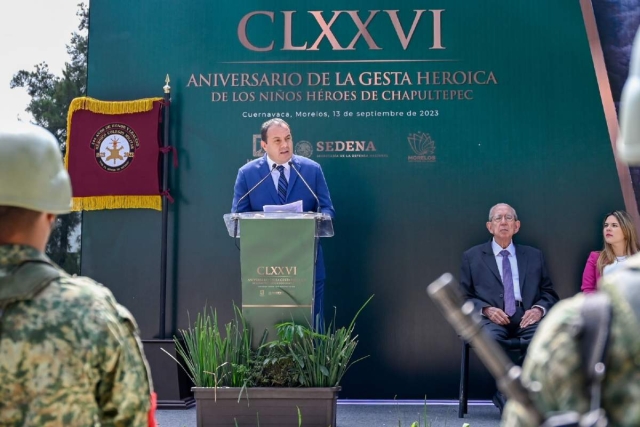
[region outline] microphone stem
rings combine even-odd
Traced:
[[[314,197],[317,203],[317,213],[320,213],[320,203],[318,198],[314,191],[312,190],[310,186],[294,165],[292,161],[288,162],[292,169],[294,169],[297,174],[301,179],[307,188]]]
[[[275,169],[277,165],[274,163],[271,169],[268,174],[264,177],[240,198],[236,204],[234,211],[236,211],[233,213],[237,213],[237,207],[242,200],[243,200],[252,192],[263,182],[270,176]]]

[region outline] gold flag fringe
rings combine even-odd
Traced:
[[[159,97],[153,98],[147,98],[129,101],[103,101],[88,97],[79,97],[72,100],[69,109],[67,119],[67,130],[66,151],[64,160],[65,166],[68,170],[68,165],[69,153],[71,148],[70,141],[71,126],[73,114],[79,110],[88,110],[95,113],[112,115],[121,114],[128,114],[144,112],[152,110],[154,106],[154,102],[158,102],[164,99]],[[162,201],[160,196],[97,196],[93,197],[73,197],[73,211],[91,210],[143,208],[158,210],[162,210]]]
[[[161,196],[95,196],[93,197],[74,197],[72,211],[86,211],[112,209],[152,209],[162,211],[162,203]]]

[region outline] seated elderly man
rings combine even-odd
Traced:
[[[521,227],[515,210],[507,204],[501,203],[490,208],[487,230],[494,236],[490,241],[473,247],[463,253],[460,279],[460,283],[465,293],[466,300],[473,302],[476,311],[482,315],[482,328],[515,357],[514,363],[521,365],[530,342],[542,317],[559,300],[549,277],[543,256],[541,251],[532,247],[514,244],[512,239]],[[492,400],[501,412],[505,403],[505,398],[499,391]]]

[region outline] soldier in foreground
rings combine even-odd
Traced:
[[[532,402],[541,413],[547,415],[572,411],[584,415],[598,406],[602,408],[610,426],[640,426],[640,331],[640,257],[634,256],[628,260],[625,268],[604,277],[600,283],[600,291],[609,297],[612,312],[605,362],[605,370],[601,389],[601,398],[594,407],[592,399],[600,396],[594,396],[584,371],[584,365],[588,363],[581,348],[582,307],[589,296],[582,294],[560,302],[550,312],[533,339],[528,356],[525,360],[522,379],[525,384],[538,383],[540,391],[531,395]],[[517,401],[508,401],[502,422],[504,426],[534,426],[538,425]]]
[[[126,309],[118,304],[108,289],[86,277],[70,277],[43,253],[57,215],[71,212],[71,188],[69,176],[64,168],[56,139],[45,129],[28,123],[0,124],[0,426],[140,426],[155,425],[155,400],[151,380],[134,319]]]

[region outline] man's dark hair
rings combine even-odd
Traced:
[[[280,126],[286,127],[290,130],[290,127],[287,122],[286,123],[283,119],[277,118],[273,118],[263,123],[261,129],[261,140],[267,142],[267,132],[270,127],[275,125]]]

